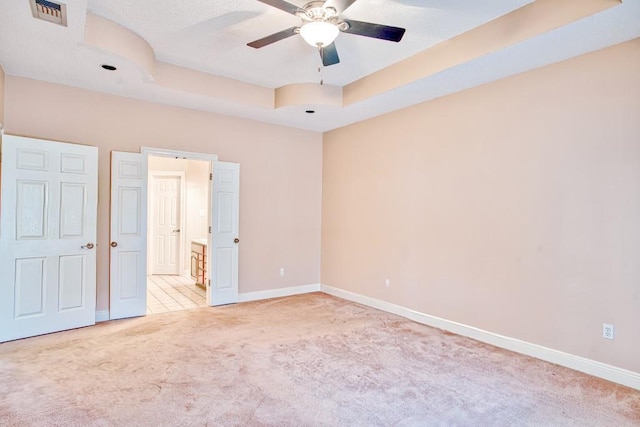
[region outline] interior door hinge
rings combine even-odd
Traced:
[[[212,232],[212,228],[210,225],[208,228],[208,232],[211,233]]]
[[[211,286],[211,282],[209,278],[208,283],[209,288]]]
[[[213,173],[210,173],[209,178],[211,182],[213,178]]]

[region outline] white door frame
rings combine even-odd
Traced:
[[[209,161],[213,162],[218,160],[218,156],[216,154],[198,153],[178,150],[166,149],[162,149],[142,146],[141,149],[141,153],[148,156],[167,157],[171,157],[177,159],[201,160],[205,161]]]
[[[184,252],[187,248],[186,241],[185,217],[186,209],[186,196],[185,192],[186,186],[186,176],[184,171],[172,171],[148,170],[149,178],[154,179],[158,177],[180,177],[180,218],[179,227],[180,231],[179,246],[179,265],[178,274],[183,275],[185,270],[184,261]],[[154,249],[155,244],[150,234],[154,223],[153,213],[153,209],[148,209],[148,249]],[[147,264],[148,266],[148,274],[154,274],[150,267],[152,265],[151,258],[154,250],[148,250]],[[148,198],[147,202],[149,207],[154,205],[152,202],[154,191],[148,189]]]
[[[218,157],[216,154],[198,153],[178,150],[166,149],[161,149],[143,146],[141,149],[141,153],[147,156],[168,157],[179,159],[181,159],[208,161],[210,166],[210,171],[213,170],[214,162],[218,161]],[[206,299],[208,305],[211,301],[211,286],[206,286]],[[212,265],[212,261],[211,251],[208,249],[206,262],[208,266]],[[208,214],[208,218],[211,218],[212,214],[212,201],[209,199]],[[209,231],[207,235],[208,243],[208,248],[211,248],[211,243],[212,235]],[[208,193],[211,194],[211,179],[209,182],[210,187]]]

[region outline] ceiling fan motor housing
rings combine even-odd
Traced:
[[[318,48],[324,66],[334,65],[340,62],[334,41],[337,35],[341,32],[378,39],[399,42],[405,33],[405,29],[396,27],[347,19],[340,19],[340,14],[358,0],[318,0],[310,1],[302,7],[292,4],[285,0],[256,0],[296,16],[302,20],[302,25],[291,27],[246,44],[254,48],[261,48],[299,33],[307,43]]]
[[[307,22],[322,21],[330,22],[335,24],[338,19],[338,14],[335,8],[331,7],[323,7],[325,1],[311,1],[303,6],[304,13],[301,12],[297,14],[302,20]]]

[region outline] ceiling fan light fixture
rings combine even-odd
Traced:
[[[339,33],[339,28],[335,25],[329,22],[323,21],[313,21],[305,24],[300,28],[300,34],[307,43],[315,47],[324,47],[330,45],[337,37]]]

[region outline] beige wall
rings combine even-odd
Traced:
[[[320,134],[223,116],[128,99],[22,78],[6,76],[6,133],[91,145],[99,147],[99,178],[97,270],[98,289],[97,310],[108,308],[108,271],[110,156],[112,150],[138,152],[142,146],[218,154],[221,161],[239,162],[241,166],[240,192],[240,216],[239,289],[241,293],[315,283],[319,283],[322,142]],[[286,267],[286,277],[279,277],[279,267]]]
[[[209,221],[207,217],[209,202],[208,186],[209,170],[209,162],[193,160],[187,160],[186,181],[186,234],[187,243],[185,247],[185,269],[190,271],[190,262],[191,258],[190,243],[191,239],[200,239],[207,238]]]
[[[322,246],[322,283],[500,334],[640,372],[640,39],[330,132],[324,135]],[[616,339],[611,341],[601,338],[603,321],[616,325]],[[390,288],[384,285],[385,278],[391,279]]]
[[[4,122],[4,116],[5,106],[4,108],[5,102],[4,103],[5,98],[5,74],[3,69],[1,65],[0,66],[0,129],[1,129]]]

